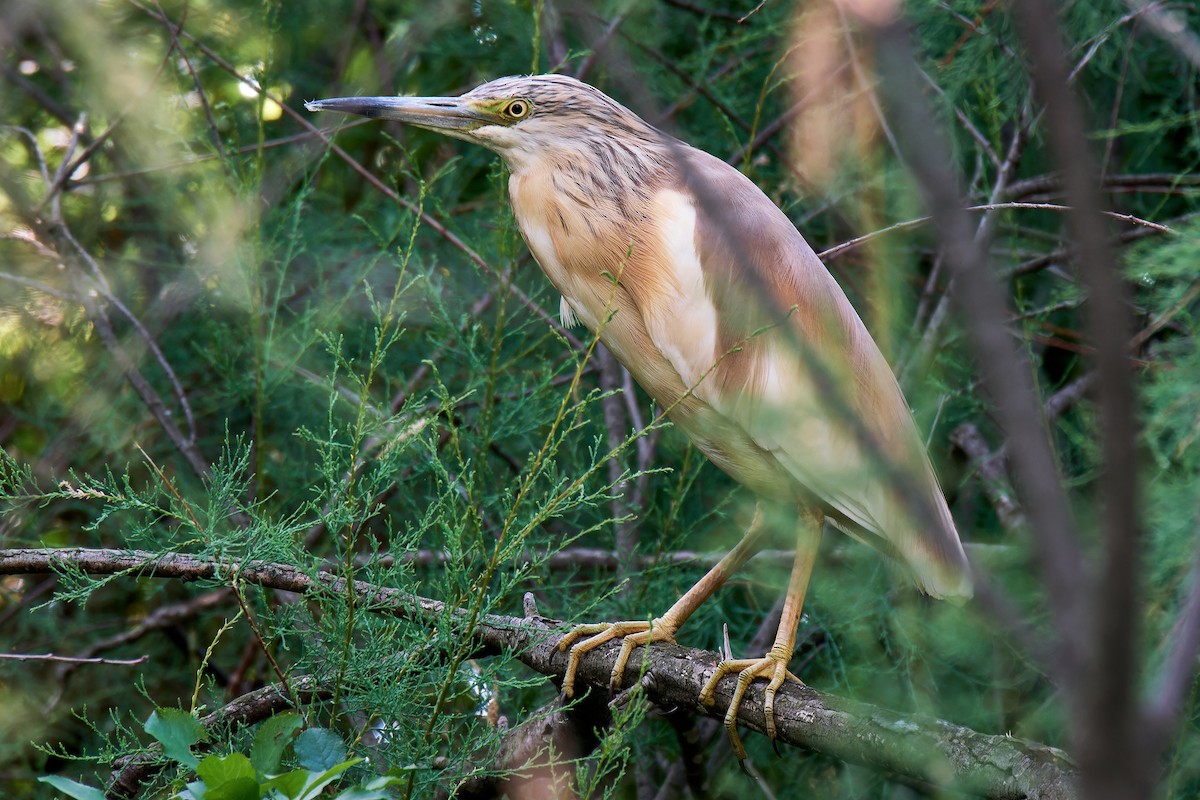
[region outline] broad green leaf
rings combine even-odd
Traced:
[[[364,761],[364,758],[354,758],[335,765],[321,774],[310,773],[313,778],[306,787],[302,798],[315,798],[331,783],[343,773],[355,765]]]
[[[207,733],[202,725],[190,714],[177,709],[159,709],[151,714],[144,727],[146,732],[162,744],[164,754],[169,758],[183,765],[194,769],[200,762],[190,750],[191,745],[207,739]]]
[[[279,792],[283,797],[291,799],[300,797],[308,784],[312,775],[308,770],[297,769],[274,777],[263,784],[263,788]]]
[[[285,712],[274,716],[263,722],[256,733],[250,751],[250,761],[259,775],[265,776],[277,772],[285,748],[291,743],[296,732],[302,725],[301,717],[293,712]]]
[[[263,793],[257,779],[241,777],[224,783],[218,788],[210,788],[205,792],[204,800],[258,800]]]
[[[361,787],[351,787],[335,795],[335,800],[386,800],[395,796],[394,794],[380,789],[369,789]]]
[[[323,728],[311,728],[302,732],[296,740],[294,749],[301,767],[318,772],[328,770],[346,760],[347,749],[341,738],[331,730]]]
[[[174,796],[174,800],[207,800],[206,795],[207,784],[201,780],[195,780],[187,783],[184,790]]]
[[[256,780],[256,773],[249,759],[240,753],[233,753],[226,756],[209,756],[202,760],[196,769],[197,776],[206,782],[210,791],[232,781],[245,779]]]
[[[59,791],[75,800],[106,800],[103,791],[77,782],[67,778],[51,775],[39,777],[39,781],[49,784]]]
[[[402,782],[401,777],[390,775],[381,776],[357,786],[349,788],[337,794],[334,800],[386,800],[395,796],[393,792],[388,791],[389,787],[399,786]]]

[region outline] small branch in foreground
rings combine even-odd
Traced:
[[[1074,797],[1075,772],[1066,755],[1054,748],[1006,736],[989,735],[923,715],[905,715],[802,687],[785,684],[775,699],[778,741],[811,749],[842,760],[918,781],[981,794],[990,798],[1061,800]],[[310,595],[346,596],[346,585],[342,578],[324,571],[313,575],[297,567],[278,563],[215,560],[180,554],[163,555],[142,551],[69,548],[0,550],[0,574],[41,574],[69,567],[93,574],[197,580],[233,580]],[[734,678],[719,684],[714,707],[699,705],[698,694],[715,666],[717,655],[702,650],[659,644],[636,654],[642,665],[642,685],[649,700],[662,707],[674,707],[708,717],[722,718],[732,697]],[[481,653],[511,652],[527,666],[545,675],[559,677],[566,671],[567,655],[556,648],[562,624],[539,617],[523,618],[483,614],[469,633]],[[356,581],[353,588],[365,608],[429,624],[466,619],[465,611],[397,589]],[[577,681],[597,691],[606,691],[620,644],[610,643],[583,656]],[[744,726],[763,733],[765,727],[761,689],[755,688],[742,704],[740,718]]]
[[[990,265],[961,199],[955,167],[945,157],[949,149],[924,94],[908,30],[899,18],[890,19],[872,31],[878,49],[882,86],[895,118],[908,164],[921,189],[955,285],[953,295],[972,337],[986,388],[996,408],[997,418],[1007,435],[1020,493],[1031,527],[1038,535],[1031,536],[1056,629],[1056,649],[1062,652],[1059,661],[1073,673],[1085,659],[1081,632],[1088,609],[1075,589],[1082,584],[1085,568],[1079,534],[1060,475],[1058,461],[1043,424],[1027,353],[1015,347],[1005,324],[1012,317]]]

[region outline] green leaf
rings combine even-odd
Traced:
[[[262,788],[280,793],[290,800],[307,800],[318,797],[325,788],[347,770],[366,760],[360,757],[341,762],[322,772],[311,770],[298,769],[275,777],[264,784]]]
[[[226,782],[218,788],[209,788],[204,795],[204,800],[259,800],[262,794],[261,787],[256,779],[243,777]]]
[[[285,749],[292,741],[296,732],[303,724],[301,718],[293,712],[285,712],[274,716],[263,722],[256,733],[250,751],[249,758],[255,770],[261,775],[266,776],[277,771]]]
[[[302,794],[308,783],[311,773],[302,769],[297,769],[274,777],[263,785],[263,789],[276,790],[287,798],[297,798]]]
[[[177,709],[159,709],[151,714],[144,727],[146,732],[163,745],[163,753],[169,758],[183,765],[194,769],[200,762],[190,750],[191,745],[207,739],[207,732],[199,722],[188,713]]]
[[[50,775],[37,778],[41,782],[49,784],[62,793],[76,800],[106,800],[103,791],[60,776]]]
[[[203,780],[195,780],[187,783],[184,790],[175,795],[173,800],[207,800],[206,795],[207,786]]]
[[[310,728],[300,734],[295,743],[295,751],[301,767],[313,771],[325,771],[345,761],[347,756],[347,748],[339,736],[326,728]]]
[[[402,782],[401,777],[390,775],[376,777],[369,781],[342,791],[335,796],[335,800],[386,800],[395,796],[393,792],[387,791],[390,787],[399,786]]]
[[[388,798],[394,797],[394,794],[380,789],[368,789],[364,787],[351,787],[335,795],[334,800],[388,800]]]
[[[310,772],[310,780],[302,797],[306,799],[318,796],[324,788],[333,782],[343,773],[359,763],[364,762],[365,758],[354,758],[337,764],[320,774]]]
[[[210,790],[217,788],[229,782],[248,778],[252,780],[256,779],[255,769],[247,757],[239,753],[233,753],[226,756],[208,756],[196,767],[196,775],[206,782]]]

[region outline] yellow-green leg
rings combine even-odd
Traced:
[[[663,615],[650,621],[627,621],[579,625],[569,632],[558,642],[558,650],[563,651],[570,647],[568,663],[562,686],[563,696],[572,698],[576,673],[581,655],[615,638],[622,638],[622,648],[611,672],[610,685],[614,689],[620,686],[622,676],[633,649],[638,646],[658,641],[675,642],[674,634],[694,612],[756,552],[763,533],[762,512],[760,507],[756,507],[752,522],[743,537],[734,548]],[[580,641],[576,641],[585,636],[590,637]]]
[[[760,677],[768,679],[768,684],[764,692],[764,715],[767,734],[773,742],[775,736],[774,701],[777,690],[789,678],[802,685],[802,681],[786,669],[794,650],[796,633],[808,585],[819,547],[823,520],[820,515],[813,516],[802,514],[798,532],[795,558],[777,634],[771,650],[764,657],[753,659],[733,659],[720,662],[701,691],[699,700],[706,705],[714,704],[716,686],[723,677],[732,673],[739,673],[736,687],[724,720],[735,754],[740,762],[748,757],[737,732],[737,715],[740,705],[751,682]]]

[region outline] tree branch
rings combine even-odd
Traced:
[[[996,284],[983,243],[979,242],[959,193],[957,175],[946,155],[950,150],[926,100],[906,27],[896,18],[873,30],[878,48],[883,87],[896,120],[902,146],[929,208],[945,258],[953,270],[954,298],[972,335],[987,390],[995,402],[998,419],[1008,435],[1019,488],[1034,535],[1032,539],[1058,633],[1059,661],[1073,674],[1083,657],[1080,631],[1086,610],[1077,588],[1082,582],[1084,567],[1078,532],[1059,472],[1059,466],[1042,419],[1027,355],[1015,347],[1007,328],[1008,312],[1004,291]],[[1070,693],[1075,688],[1066,683],[1063,688]]]
[[[1089,605],[1082,664],[1085,668],[1074,692],[1074,727],[1086,793],[1093,798],[1143,797],[1150,793],[1158,756],[1144,752],[1145,740],[1138,699],[1140,610],[1140,538],[1136,403],[1126,350],[1133,333],[1126,288],[1112,252],[1107,243],[1109,232],[1101,213],[1100,196],[1083,110],[1071,88],[1056,6],[1026,0],[1012,0],[1012,16],[1030,62],[1035,94],[1045,107],[1048,147],[1062,171],[1064,188],[1071,211],[1067,215],[1076,256],[1073,261],[1089,297],[1088,329],[1095,352],[1096,394],[1103,461],[1095,500],[1104,507],[1099,521],[1104,548],[1096,575],[1077,592]]]
[[[774,702],[779,741],[909,779],[977,793],[992,798],[1073,798],[1074,770],[1065,754],[1054,748],[1010,737],[989,735],[923,715],[906,715],[789,684],[781,689]],[[0,574],[43,574],[69,567],[91,574],[195,580],[237,581],[304,594],[346,595],[345,580],[325,571],[313,574],[293,565],[263,562],[243,562],[130,550],[69,548],[0,550]],[[698,695],[718,659],[715,653],[661,643],[634,656],[642,671],[641,688],[653,703],[722,719],[732,696],[735,678],[720,683],[713,708],[699,705]],[[512,652],[525,665],[542,674],[557,677],[564,673],[568,656],[556,647],[563,624],[537,616],[521,618],[492,614],[479,617],[479,624],[468,633],[482,652]],[[356,581],[353,589],[366,609],[432,624],[450,617],[466,621],[466,611],[394,588]],[[578,683],[605,692],[620,645],[615,642],[584,655],[578,674]],[[760,732],[765,731],[761,690],[754,690],[742,704],[740,718],[745,726]]]

